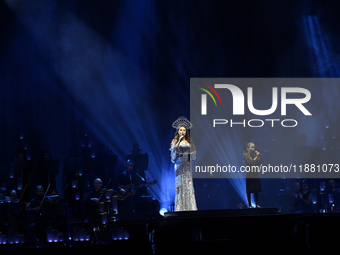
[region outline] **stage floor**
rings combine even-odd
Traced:
[[[297,254],[302,251],[308,253],[317,249],[321,251],[336,248],[339,237],[340,222],[338,213],[298,214],[282,214],[280,208],[259,208],[257,209],[244,209],[174,212],[165,213],[164,217],[156,219],[111,222],[106,225],[107,237],[105,244],[94,245],[87,242],[82,243],[71,241],[66,243],[50,244],[43,246],[21,244],[17,245],[0,245],[1,254],[20,254],[31,252],[38,254],[74,254],[78,253],[87,254],[91,253],[98,254],[165,254],[224,254],[228,253],[247,254],[259,253],[264,254]],[[111,229],[121,229],[129,233],[129,240],[112,240]]]
[[[281,208],[248,208],[244,209],[237,209],[215,210],[205,210],[191,211],[171,212],[165,213],[164,216],[165,219],[176,218],[204,218],[208,217],[212,218],[217,217],[245,216],[266,215],[278,215],[282,213],[282,212]]]

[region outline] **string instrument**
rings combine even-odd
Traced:
[[[106,191],[108,186],[111,181],[111,177],[106,186],[106,188],[102,189],[102,193],[98,199],[99,201],[103,195]]]
[[[50,187],[50,184],[49,184],[45,193],[42,200],[41,200],[40,204],[38,208],[42,208],[43,203],[46,197],[48,191]],[[41,217],[42,215],[42,213],[40,209],[39,209],[38,213]]]
[[[102,194],[97,198],[98,197],[93,197],[89,200],[93,201],[100,202],[102,197],[102,195],[106,193],[106,191],[110,191],[108,189],[104,188],[97,191],[99,192],[96,193]]]
[[[49,184],[45,193],[43,199],[42,199],[39,207],[41,207],[46,197],[48,191],[50,187],[50,184]]]
[[[103,188],[99,190],[98,193],[102,195],[99,196],[99,198],[94,197],[89,200],[94,201],[95,201],[99,202],[104,194],[107,192],[111,193],[112,195],[113,191],[112,189]],[[111,181],[111,178],[107,184],[107,187],[108,185]]]
[[[51,195],[49,196],[44,197],[46,198],[57,198],[59,196],[57,195]]]
[[[16,227],[19,220],[23,220],[24,219],[24,215],[23,214],[26,210],[26,203],[22,202],[18,199],[8,199],[6,200],[0,200],[0,218],[3,223],[10,227]]]
[[[149,182],[148,183],[144,183],[136,187],[135,185],[131,183],[127,185],[119,185],[119,187],[121,189],[118,189],[119,191],[117,194],[117,199],[120,200],[124,200],[130,196],[134,196],[136,194],[136,190],[141,188],[145,187],[146,184],[149,185],[153,185],[157,183],[157,182],[158,181],[154,180]],[[122,189],[124,189],[126,192],[126,194],[124,194],[119,190]]]
[[[25,192],[27,187],[28,187],[28,184],[26,184],[24,189],[20,197],[19,201],[21,201],[22,198]]]
[[[92,226],[93,233],[94,235],[94,239],[95,243],[97,243],[101,242],[102,236],[102,235],[99,223],[95,221],[95,222],[91,224]],[[98,192],[102,194],[98,197],[100,198],[91,198],[91,200],[94,200],[98,202],[99,204],[99,202],[102,197],[108,190],[107,188],[109,184],[111,181],[111,179],[110,179],[107,184],[106,186],[107,187],[100,190],[100,191]]]

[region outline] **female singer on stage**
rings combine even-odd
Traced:
[[[196,159],[196,151],[191,139],[190,139],[188,131],[192,126],[192,125],[185,117],[181,117],[173,123],[172,127],[177,129],[176,130],[174,137],[170,145],[171,156],[171,160],[174,164],[175,176],[175,211],[186,211],[197,210],[192,174],[191,165],[191,160]]]
[[[246,189],[249,208],[254,208],[251,204],[251,193],[254,193],[255,197],[255,204],[256,208],[259,208],[258,201],[258,195],[262,190],[261,182],[259,178],[255,178],[258,176],[258,173],[246,173]],[[252,167],[261,165],[260,157],[260,153],[259,152],[255,150],[255,144],[250,142],[245,145],[245,146],[243,150],[243,154],[245,163],[247,167]],[[252,177],[254,178],[249,178]]]

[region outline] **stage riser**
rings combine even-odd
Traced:
[[[171,214],[175,216],[160,220],[127,222],[116,222],[117,226],[129,231],[130,239],[126,241],[110,241],[104,245],[79,245],[54,246],[50,245],[41,248],[31,247],[17,247],[17,249],[8,249],[15,247],[7,245],[0,247],[2,254],[11,253],[15,250],[20,252],[24,249],[32,250],[37,254],[54,254],[88,252],[92,249],[95,254],[113,254],[130,254],[134,253],[153,254],[152,246],[156,247],[156,254],[164,255],[171,254],[224,254],[236,249],[241,254],[256,252],[264,254],[289,254],[293,251],[301,250],[309,252],[317,249],[321,250],[336,246],[340,237],[338,231],[340,227],[339,214],[324,214],[260,215],[213,217],[208,217],[209,211],[203,212],[188,212],[184,214],[190,218],[180,218],[179,215],[185,215],[181,212]],[[227,211],[211,211],[212,215],[220,215],[228,213]],[[192,217],[196,214],[205,217]],[[154,230],[153,243],[151,237]]]
[[[245,251],[249,252],[255,249],[265,252],[266,251],[275,250],[281,252],[277,254],[287,254],[291,249],[296,250],[302,250],[321,249],[335,246],[340,238],[339,230],[340,226],[339,215],[335,213],[331,214],[281,215],[251,216],[208,218],[199,218],[195,219],[191,218],[181,219],[176,218],[170,219],[165,223],[160,223],[159,227],[156,231],[155,235],[156,247],[169,247],[161,251],[165,254],[175,254],[176,250],[170,245],[171,243],[182,244],[194,250],[199,254],[205,254],[204,251],[210,251],[209,247],[213,248],[220,247],[222,251],[226,252],[231,249],[236,249],[240,248]],[[201,249],[196,248],[201,246]]]

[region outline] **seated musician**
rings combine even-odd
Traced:
[[[41,185],[37,185],[39,186],[36,186],[36,197],[32,199],[30,203],[30,207],[28,209],[28,213],[30,214],[34,214],[34,222],[31,224],[30,229],[32,233],[36,236],[36,238],[42,242],[46,242],[46,232],[45,234],[46,228],[46,223],[47,225],[46,219],[46,215],[44,212],[43,207],[41,207],[44,196],[44,189]]]
[[[27,210],[29,207],[29,203],[24,202],[26,201],[21,201],[17,198],[17,194],[16,190],[10,190],[9,195],[8,206],[9,204],[8,211],[11,221],[11,225],[14,229],[19,231],[20,234],[25,234],[26,230],[26,223],[28,219],[27,216]]]
[[[16,201],[17,197],[17,193],[16,190],[10,190],[9,193],[9,200],[12,201]]]
[[[66,238],[67,230],[67,221],[65,211],[65,203],[63,199],[59,197],[57,189],[53,189],[47,199],[47,200],[44,205],[45,205],[46,209],[47,217],[46,216],[48,226],[52,226],[53,229],[56,229],[61,232],[65,234],[64,235]]]
[[[134,162],[132,159],[128,159],[126,166],[126,170],[120,174],[117,178],[117,185],[116,189],[121,198],[118,203],[119,207],[119,213],[122,213],[126,218],[130,218],[137,207],[137,204],[141,196],[147,191],[144,189],[150,185],[137,173],[133,171],[134,167]],[[135,187],[135,195],[131,191],[131,187]]]
[[[99,199],[101,197],[102,193],[102,180],[98,178],[94,180],[94,189],[85,196],[82,202],[83,206],[84,225],[85,229],[85,230],[89,232],[91,236],[91,240],[94,240],[93,232],[90,228],[95,228],[99,223],[100,222],[98,205]]]

